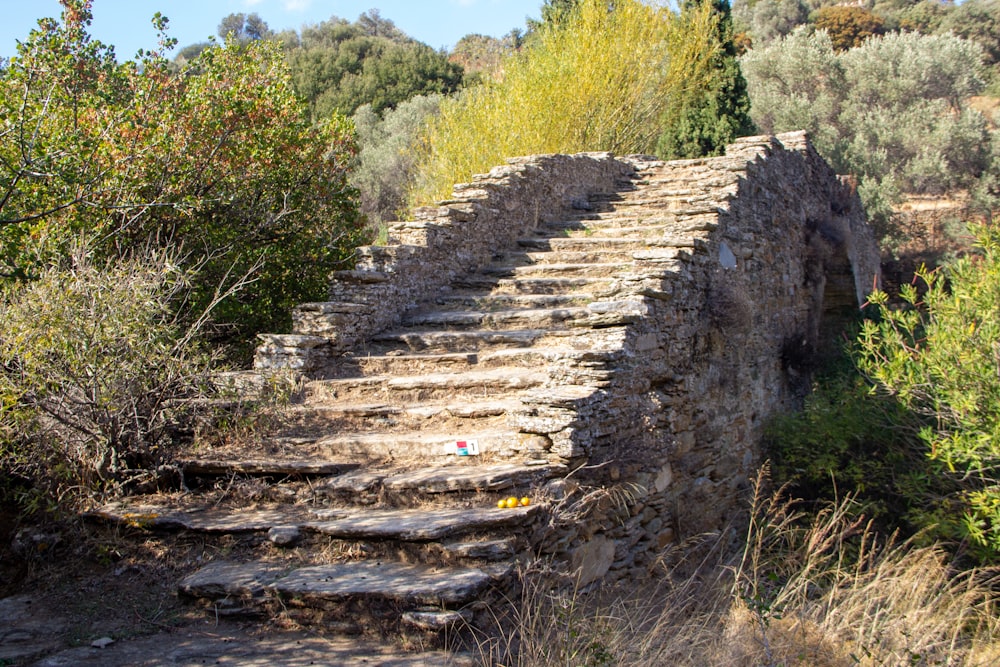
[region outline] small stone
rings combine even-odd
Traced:
[[[105,636],[95,640],[91,642],[91,646],[97,648],[102,649],[116,642],[114,639]]]
[[[292,546],[298,542],[301,538],[301,532],[298,526],[274,526],[268,532],[268,539],[278,546]]]
[[[402,616],[403,622],[414,627],[427,631],[441,631],[469,621],[472,615],[467,612],[444,610],[423,610],[405,612]]]

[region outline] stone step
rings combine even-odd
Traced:
[[[614,236],[583,236],[571,237],[563,235],[557,236],[541,236],[519,239],[518,243],[521,247],[541,251],[550,251],[554,253],[585,252],[594,255],[594,261],[601,261],[607,251],[624,252],[647,247],[649,240],[642,237],[632,238],[620,235]]]
[[[541,385],[548,381],[549,375],[543,371],[515,368],[492,368],[492,369],[407,375],[379,375],[311,381],[307,386],[307,396],[323,401],[336,400],[360,401],[372,399],[397,402],[418,402],[460,396],[492,397]]]
[[[617,262],[629,262],[631,248],[624,247],[620,244],[612,244],[594,245],[575,248],[540,248],[536,250],[522,250],[505,253],[500,260],[504,265],[513,267],[538,266],[569,266],[585,264],[607,264]]]
[[[505,463],[475,463],[475,457],[466,457],[470,462],[431,466],[402,470],[398,467],[386,468],[369,467],[324,480],[316,484],[315,488],[319,493],[348,494],[355,499],[360,493],[376,497],[384,492],[433,494],[506,491],[514,488],[524,491],[552,477],[566,474],[568,470],[565,465],[551,464],[543,459],[532,461]]]
[[[603,363],[611,360],[606,345],[595,335],[591,345],[561,345],[535,346],[528,348],[504,348],[474,352],[398,354],[399,350],[391,350],[386,354],[372,354],[367,356],[347,357],[338,360],[335,366],[330,367],[327,379],[342,379],[378,375],[428,374],[438,372],[461,372],[509,367],[528,367],[537,368],[545,364],[573,365]]]
[[[523,410],[523,405],[516,397],[496,399],[447,400],[407,403],[392,401],[357,403],[338,401],[323,403],[316,399],[304,404],[291,407],[283,411],[281,424],[273,431],[278,437],[308,434],[312,437],[336,431],[354,431],[359,430],[380,431],[405,429],[414,430],[427,430],[440,429],[445,426],[467,431],[472,423],[480,424],[479,429],[492,422],[502,423],[507,415]]]
[[[501,263],[488,266],[479,270],[480,274],[490,277],[509,278],[560,278],[573,277],[608,278],[623,270],[627,270],[632,262],[625,260],[621,262],[594,262],[551,264],[540,264],[520,266],[512,266]]]
[[[395,562],[357,561],[303,567],[289,571],[286,566],[276,563],[217,561],[186,577],[178,585],[178,592],[185,596],[210,600],[238,600],[248,607],[256,607],[268,600],[279,600],[288,605],[328,607],[332,604],[363,601],[369,604],[379,601],[390,603],[392,607],[414,610],[423,605],[433,605],[438,608],[461,606],[482,597],[493,583],[495,575],[475,567],[452,567],[444,568]]]
[[[525,276],[509,277],[481,274],[470,274],[456,279],[452,284],[455,289],[470,289],[486,291],[492,295],[574,295],[578,293],[593,293],[607,289],[613,280],[611,276],[587,276],[529,277]]]
[[[470,309],[486,311],[493,311],[517,308],[548,308],[582,306],[596,298],[595,294],[588,292],[579,292],[571,294],[492,294],[478,292],[470,294],[452,294],[435,297],[434,303],[448,309]]]
[[[336,476],[359,468],[362,464],[358,462],[317,460],[313,459],[219,459],[203,459],[181,460],[176,462],[184,476],[215,476],[248,475],[301,477],[306,476]]]
[[[300,505],[284,504],[253,508],[197,507],[178,508],[162,505],[141,503],[141,499],[133,499],[126,503],[114,503],[86,513],[87,518],[149,530],[182,530],[210,534],[226,534],[267,533],[278,529],[320,534],[340,539],[406,542],[426,542],[518,526],[526,526],[541,508],[537,504],[502,509],[486,502],[480,507],[408,508],[336,508],[308,509]]]
[[[375,341],[385,344],[401,344],[413,351],[442,351],[481,352],[489,350],[536,347],[566,347],[585,349],[592,337],[593,330],[585,327],[577,327],[565,329],[452,330],[446,331],[431,329],[414,331],[400,330],[385,332],[374,337]]]
[[[476,442],[481,455],[508,459],[527,457],[543,458],[549,455],[552,444],[548,438],[540,435],[521,433],[511,429],[489,431],[472,431],[465,433],[436,432],[344,433],[319,437],[306,437],[282,440],[282,444],[287,448],[297,452],[303,457],[308,456],[360,458],[401,461],[444,461],[457,456],[459,442]]]
[[[431,327],[451,329],[466,328],[484,329],[523,328],[541,329],[574,326],[588,326],[592,313],[585,305],[551,308],[533,308],[489,311],[473,310],[445,310],[416,312],[406,316],[400,326],[405,327]]]

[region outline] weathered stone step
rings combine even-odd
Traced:
[[[260,508],[240,508],[206,507],[176,508],[152,504],[115,503],[87,513],[88,518],[152,530],[183,530],[213,534],[263,533],[278,529],[295,529],[343,539],[370,540],[390,540],[400,542],[425,542],[474,533],[526,525],[540,509],[539,505],[502,509],[492,506],[473,508],[458,507],[407,509],[344,508],[332,509],[307,509],[299,505],[284,504]]]
[[[489,311],[516,308],[547,308],[581,306],[596,298],[594,294],[589,292],[579,292],[571,294],[486,294],[482,293],[445,295],[437,297],[434,301],[438,305],[452,309],[458,309],[463,308]]]
[[[550,328],[570,326],[587,326],[592,313],[585,305],[553,308],[533,308],[491,311],[455,310],[417,312],[407,316],[400,325],[406,327],[477,328],[497,329],[502,328]]]
[[[390,540],[402,542],[429,542],[471,533],[487,531],[526,525],[540,509],[539,504],[509,509],[500,509],[495,506],[476,508],[410,509],[316,510],[318,520],[308,523],[305,528],[339,539],[372,540]]]
[[[298,607],[361,600],[371,601],[380,599],[413,608],[419,605],[459,606],[479,598],[493,582],[493,576],[480,568],[460,567],[437,568],[421,565],[390,562],[362,561],[304,567],[289,571],[286,566],[274,563],[217,561],[184,578],[178,585],[178,591],[185,596],[214,600],[236,598],[249,605],[271,598],[279,598]]]
[[[361,462],[333,461],[310,459],[240,459],[236,460],[214,459],[179,460],[177,464],[185,476],[225,476],[237,474],[250,475],[289,476],[324,476],[339,475],[361,467]]]
[[[539,264],[520,266],[511,266],[504,264],[497,264],[481,268],[479,273],[485,276],[524,278],[550,278],[573,277],[605,278],[613,276],[620,271],[628,268],[631,262],[622,260],[622,262],[589,262],[569,264]]]
[[[414,331],[389,331],[374,336],[374,341],[403,344],[412,351],[436,350],[455,351],[476,351],[495,348],[510,347],[529,347],[552,335],[568,334],[564,332],[551,332],[545,329],[525,329],[523,330],[490,330],[442,331],[436,330]]]
[[[463,492],[495,492],[516,488],[526,488],[552,477],[565,474],[568,470],[565,465],[551,464],[542,459],[530,462],[500,463],[456,463],[403,470],[396,468],[366,468],[322,481],[314,487],[321,493],[346,493],[354,497],[358,494],[377,494],[381,492],[435,494]],[[476,457],[466,457],[473,462]]]
[[[328,379],[381,375],[425,374],[439,372],[461,372],[509,367],[528,367],[537,368],[546,364],[568,364],[572,365],[602,363],[611,360],[606,346],[595,337],[592,346],[579,345],[575,347],[564,345],[535,346],[528,348],[504,348],[474,352],[396,354],[394,349],[391,354],[374,354],[367,356],[345,358],[329,369]]]
[[[286,442],[290,446],[295,446],[302,455],[314,455],[330,457],[365,457],[400,461],[417,460],[426,462],[445,460],[456,455],[457,443],[475,441],[482,455],[505,458],[526,457],[546,457],[551,449],[551,441],[543,436],[506,430],[461,433],[463,434],[433,432],[371,433],[338,434],[317,438],[308,437]]]
[[[407,428],[415,430],[434,427],[440,422],[470,421],[477,420],[483,423],[487,420],[500,417],[520,409],[523,405],[515,398],[489,398],[401,403],[395,400],[382,402],[352,403],[341,401],[322,403],[316,400],[286,409],[283,414],[284,419],[279,432],[323,432],[328,433],[336,429],[375,430],[393,428]]]
[[[611,250],[624,252],[646,247],[649,243],[649,239],[642,237],[632,238],[620,235],[614,236],[581,236],[573,237],[562,235],[556,236],[541,236],[519,239],[518,243],[521,247],[541,251],[551,251],[555,253],[584,252],[596,254],[601,253],[600,257],[605,257],[604,253]],[[601,261],[599,257],[594,261]]]
[[[590,277],[586,276],[564,277],[527,277],[521,276],[514,278],[480,274],[470,274],[456,279],[453,283],[454,288],[463,289],[489,290],[492,295],[539,295],[556,294],[569,295],[582,292],[595,292],[606,288],[613,281],[611,276]]]
[[[629,252],[633,248],[623,247],[619,244],[606,244],[601,246],[595,245],[576,248],[541,248],[537,250],[522,250],[506,253],[501,261],[507,266],[569,266],[585,264],[607,264],[617,262],[627,262],[630,258]]]
[[[544,384],[548,379],[547,373],[528,369],[506,368],[412,375],[381,375],[313,381],[307,385],[307,396],[325,401],[336,399],[353,401],[381,397],[398,402],[423,401],[460,395],[494,395],[530,388]]]

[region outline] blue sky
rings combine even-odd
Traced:
[[[327,20],[333,15],[353,21],[363,12],[375,8],[409,35],[436,48],[451,48],[464,34],[477,33],[500,37],[515,28],[524,28],[526,17],[539,18],[543,0],[178,0],[94,0],[91,34],[102,42],[113,44],[120,60],[132,58],[137,50],[154,48],[157,40],[149,19],[158,11],[170,19],[170,35],[179,40],[179,47],[205,40],[214,33],[222,18],[233,12],[257,13],[276,31]],[[0,56],[8,57],[16,53],[16,41],[25,39],[40,17],[59,16],[61,10],[58,0],[0,0]]]

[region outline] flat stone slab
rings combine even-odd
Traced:
[[[473,600],[491,584],[494,577],[479,568],[461,567],[436,568],[425,565],[375,561],[360,561],[309,566],[288,571],[280,566],[266,563],[240,563],[221,561],[213,563],[185,578],[178,584],[179,592],[192,597],[218,599],[227,597],[260,598],[266,595],[276,595],[308,601],[335,602],[357,597],[377,598],[424,605],[446,605],[462,604]]]
[[[376,597],[414,603],[456,605],[472,601],[490,585],[492,577],[481,569],[459,567],[433,568],[424,565],[370,561],[360,561],[300,568],[273,583],[270,588],[284,596],[334,601],[357,597]]]
[[[539,506],[532,506],[509,509],[499,509],[495,507],[468,509],[458,508],[436,509],[400,509],[353,511],[346,513],[340,510],[331,510],[332,519],[326,521],[309,522],[306,528],[338,538],[369,539],[388,539],[406,541],[430,541],[471,532],[520,525],[534,516]]]
[[[439,466],[409,471],[388,476],[382,482],[385,488],[396,491],[403,490],[412,490],[427,493],[441,493],[459,491],[495,491],[529,483],[540,478],[549,477],[566,470],[566,466],[542,466],[511,463],[509,464],[491,464],[460,466]]]
[[[537,510],[537,506],[502,509],[491,507],[469,509],[461,508],[421,509],[345,509],[311,510],[291,505],[260,509],[232,510],[223,508],[193,509],[185,510],[144,505],[130,506],[113,504],[88,513],[89,517],[140,528],[172,530],[183,529],[207,533],[226,534],[269,531],[275,528],[296,528],[341,538],[413,541],[427,541],[479,531],[519,525],[531,518]]]
[[[309,520],[308,512],[293,505],[271,508],[230,510],[223,508],[202,508],[180,509],[149,505],[126,505],[114,503],[84,514],[88,518],[94,518],[139,528],[169,530],[185,529],[200,532],[224,534],[267,531],[274,527],[301,526]]]
[[[274,582],[289,573],[289,568],[280,565],[264,563],[241,563],[221,561],[214,562],[181,580],[177,587],[180,593],[194,597],[216,599],[227,597],[248,598],[257,598],[263,596]]]
[[[316,460],[276,460],[259,459],[255,460],[191,460],[178,462],[184,473],[194,475],[227,475],[235,473],[259,475],[275,474],[280,475],[337,475],[360,467],[359,463],[340,462]]]

